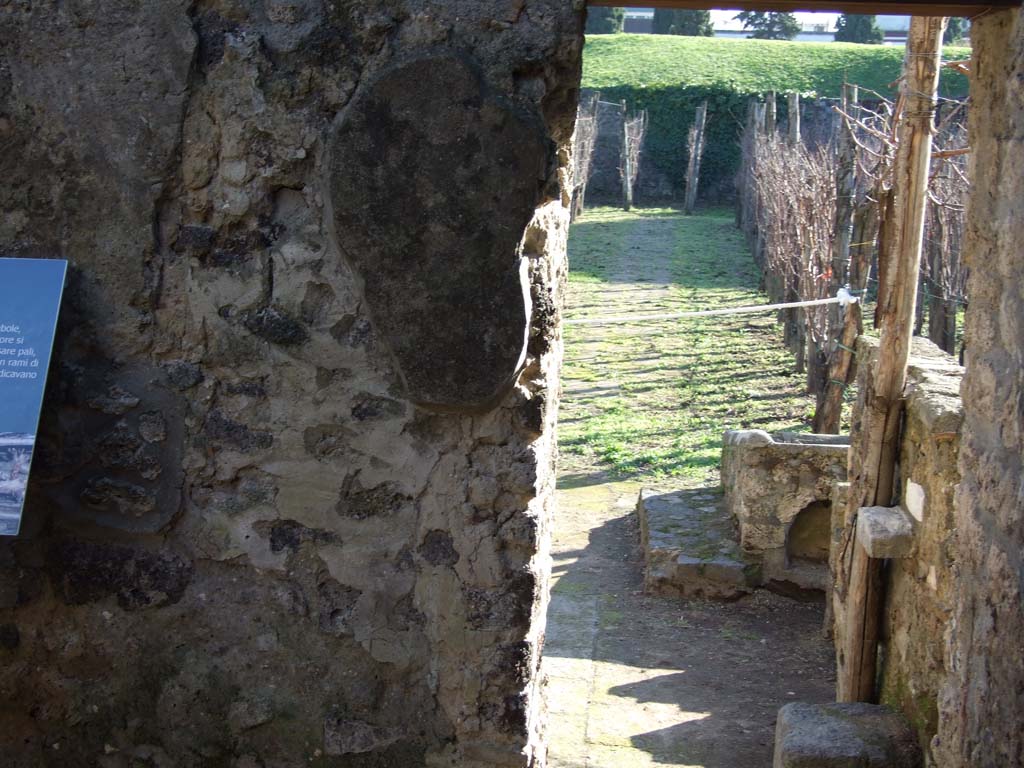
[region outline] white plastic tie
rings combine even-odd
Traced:
[[[850,305],[858,302],[858,298],[851,294],[848,287],[843,287],[838,289],[836,298],[838,299],[838,302],[844,309]]]

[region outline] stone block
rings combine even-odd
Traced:
[[[858,511],[857,524],[857,540],[871,558],[904,558],[910,556],[914,548],[914,528],[912,516],[901,507],[886,507],[875,506],[862,508]]]
[[[686,597],[701,597],[713,599],[735,599],[749,592],[756,584],[756,569],[751,567],[742,556],[730,520],[722,507],[720,495],[706,489],[663,494],[645,489],[641,491],[637,506],[645,564],[645,587],[649,592]]]
[[[538,204],[555,153],[538,117],[510,103],[485,86],[478,64],[467,57],[441,55],[396,65],[363,87],[338,127],[332,146],[331,187],[339,243],[365,282],[365,295],[377,328],[394,355],[410,398],[419,404],[450,410],[488,410],[508,391],[524,360],[531,313],[524,267],[516,252]]]
[[[761,430],[729,430],[723,436],[721,475],[726,507],[738,527],[742,549],[747,559],[758,564],[766,581],[790,582],[803,588],[823,589],[827,581],[827,554],[833,484],[845,481],[849,440],[845,436],[801,434],[790,432],[768,433]]]
[[[773,768],[917,768],[921,765],[919,748],[911,729],[903,717],[882,706],[860,703],[815,705],[802,703],[791,703],[781,708],[777,719]]]

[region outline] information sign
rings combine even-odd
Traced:
[[[47,375],[67,265],[64,260],[0,258],[0,535],[15,536],[19,531]]]

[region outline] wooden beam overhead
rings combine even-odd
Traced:
[[[875,0],[720,0],[716,1],[702,0],[588,0],[589,6],[633,7],[689,9],[714,9],[725,8],[738,10],[775,11],[815,11],[872,14],[906,14],[913,15],[974,17],[994,9],[1019,7],[1023,0],[984,0],[980,2],[961,1],[957,2],[930,2],[926,0],[894,0],[890,2]]]

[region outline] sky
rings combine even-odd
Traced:
[[[835,21],[841,14],[837,13],[817,12],[795,12],[794,14],[803,26],[823,24],[827,30],[834,30]],[[733,30],[739,31],[743,28],[741,23],[735,20],[738,10],[711,10],[712,22],[716,29]],[[875,16],[882,29],[895,30],[905,30],[910,17],[904,16]],[[650,8],[626,9],[648,14],[654,10]]]
[[[837,13],[824,13],[796,12],[795,15],[801,24],[816,23],[826,23],[828,29],[833,29],[835,20],[840,15]],[[727,24],[740,12],[735,10],[711,10],[712,22],[718,29],[721,26],[735,26],[736,30],[742,28],[741,23]]]

